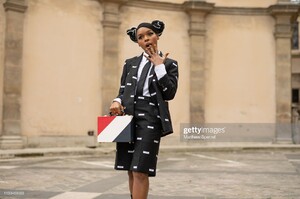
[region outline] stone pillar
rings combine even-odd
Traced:
[[[22,148],[23,144],[21,134],[21,101],[22,93],[21,95],[22,85],[22,62],[23,38],[24,14],[27,8],[25,0],[5,0],[7,1],[3,4],[5,9],[6,15],[5,45],[4,52],[5,54],[4,61],[3,104],[3,108],[2,129],[0,141],[0,146],[2,149],[15,148]]]
[[[119,87],[120,81],[120,77],[118,72],[119,70],[119,31],[120,21],[119,17],[120,10],[120,6],[128,0],[101,0],[103,7],[103,19],[102,23],[103,27],[103,64],[101,67],[101,82],[102,88],[101,86],[102,102],[102,114],[108,114],[109,110],[112,100],[116,97]]]
[[[189,30],[190,42],[190,123],[205,123],[205,34],[206,36],[205,19],[206,15],[214,8],[214,4],[201,1],[186,1],[183,5],[190,18],[190,26]]]
[[[291,49],[292,27],[292,21],[298,13],[299,6],[294,4],[278,4],[270,7],[270,13],[274,16],[275,20],[275,30],[274,37],[275,35],[276,59],[276,77],[275,81],[276,91],[276,121],[277,127],[291,123],[291,112],[292,108],[291,99],[291,79],[292,75],[291,68]],[[282,134],[281,130],[277,128],[276,133],[276,142],[286,142],[291,143],[291,136],[287,137],[285,136],[283,137],[279,134]]]

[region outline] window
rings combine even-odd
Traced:
[[[292,26],[292,31],[293,35],[292,36],[292,49],[295,50],[299,49],[299,23],[297,20]]]
[[[292,103],[299,103],[299,89],[292,89]]]

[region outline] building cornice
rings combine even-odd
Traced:
[[[209,3],[201,1],[187,1],[183,3],[182,6],[183,9],[188,12],[200,12],[207,13],[211,12],[214,8],[214,3]]]
[[[296,4],[275,4],[277,5],[273,5],[268,8],[270,14],[274,16],[279,15],[288,15],[295,14],[299,12],[300,5]]]
[[[247,8],[237,7],[215,7],[211,14],[228,15],[247,15],[262,16],[269,15],[269,11],[268,8],[251,7]]]
[[[267,8],[259,7],[232,7],[216,6],[212,3],[208,3],[204,1],[186,1],[181,4],[157,1],[139,0],[109,0],[111,2],[118,2],[124,6],[142,8],[146,9],[150,9],[170,11],[174,11],[181,12],[185,11],[189,12],[190,11],[195,12],[193,11],[199,12],[199,11],[211,14],[222,15],[243,15],[250,16],[248,15],[257,16],[266,16],[271,15],[283,6],[285,6],[288,10],[292,9],[292,10],[299,6],[299,4],[278,4],[271,6]],[[97,0],[103,2],[108,1],[108,0]]]
[[[116,3],[121,5],[128,2],[129,1],[131,0],[97,0],[101,3]]]
[[[171,3],[155,1],[139,0],[128,0],[126,4],[124,5],[131,7],[136,7],[150,9],[166,10],[169,11],[183,11],[182,4]]]
[[[5,0],[7,1],[3,4],[5,11],[9,11],[9,10],[18,12],[25,13],[25,10],[26,12],[28,6],[27,5],[25,1],[26,0]]]

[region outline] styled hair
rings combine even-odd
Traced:
[[[158,36],[161,36],[163,31],[165,27],[165,25],[162,21],[156,20],[155,20],[150,23],[144,22],[139,24],[138,27],[132,27],[132,28],[127,30],[127,35],[129,35],[129,36],[132,41],[137,43],[137,30],[140,28],[145,27],[150,29],[155,32]]]

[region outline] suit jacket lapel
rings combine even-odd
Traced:
[[[130,73],[129,71],[130,75],[129,73],[130,77],[130,81],[132,82],[132,88],[135,88],[136,87],[137,79],[137,74],[140,63],[142,59],[142,56],[144,55],[142,55],[138,57],[131,63]]]
[[[126,77],[126,83],[123,95],[123,104],[126,108],[125,110],[126,114],[133,115],[134,113],[134,99],[133,97],[135,93],[135,89],[137,81],[137,75],[138,67],[139,67],[142,56],[140,56],[132,59],[130,63],[128,63],[127,68],[128,73]]]

